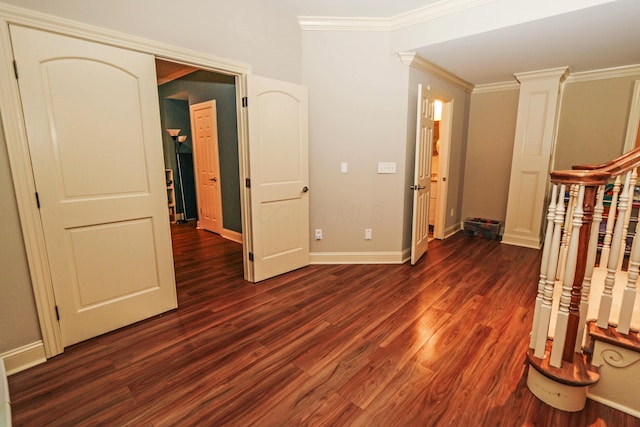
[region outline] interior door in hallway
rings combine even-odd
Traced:
[[[411,187],[413,194],[412,238],[411,255],[411,264],[415,265],[427,250],[429,233],[429,214],[432,150],[434,126],[434,99],[429,88],[420,84],[418,90],[415,160],[414,183]]]
[[[61,343],[66,346],[175,308],[177,304],[169,221],[167,214],[163,156],[154,60],[152,56],[61,35],[12,25],[10,29],[19,78],[19,86],[34,177],[39,199],[40,213],[50,275],[59,317]]]
[[[309,264],[309,190],[308,141],[308,104],[306,87],[286,82],[254,76],[250,79],[248,108],[249,112],[250,138],[249,151],[251,186],[251,218],[253,253],[253,281],[258,281],[302,267]]]
[[[213,232],[220,234],[223,228],[222,211],[221,185],[219,161],[216,101],[213,100],[191,105],[190,110],[193,139],[194,165],[198,205],[198,227]]]

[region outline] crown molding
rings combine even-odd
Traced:
[[[342,17],[304,16],[298,16],[298,22],[302,30],[330,31],[392,31],[404,28],[441,17],[457,13],[495,1],[496,0],[443,0],[418,9],[387,18],[378,18],[356,17],[352,18]]]
[[[474,85],[445,69],[426,60],[414,52],[400,52],[398,55],[403,65],[407,65],[424,72],[431,74],[448,81],[460,87],[468,92],[472,92],[474,88]]]
[[[519,82],[521,82],[524,80],[537,80],[543,78],[550,78],[559,80],[560,82],[564,81],[567,77],[569,75],[570,71],[568,66],[554,68],[527,72],[515,73],[514,75]]]
[[[488,84],[484,84],[475,86],[472,92],[474,94],[495,92],[513,90],[517,90],[520,88],[520,84],[516,81],[506,81],[504,82],[492,83]]]
[[[605,69],[595,70],[573,73],[567,79],[567,83],[573,83],[596,80],[616,78],[621,77],[636,76],[640,76],[640,63],[635,65],[632,65],[616,67]]]

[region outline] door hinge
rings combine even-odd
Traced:
[[[13,60],[13,64],[14,72],[16,80],[18,79],[18,73],[17,64],[16,60]]]
[[[37,208],[40,209],[40,204],[38,191],[37,193],[36,191],[35,196],[36,200]]]
[[[55,307],[55,311],[56,317],[58,321],[60,320],[59,309],[58,311],[58,307],[57,304]]]
[[[250,178],[246,178],[245,181],[245,187],[247,188],[251,188],[251,183]]]
[[[248,255],[249,261],[254,261],[254,254],[251,252],[249,252]]]
[[[242,100],[242,107],[244,108],[248,107],[248,99],[247,97],[243,97]]]

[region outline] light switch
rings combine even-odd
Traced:
[[[340,169],[341,173],[348,173],[348,163],[346,162],[341,162]]]

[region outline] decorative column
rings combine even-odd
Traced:
[[[550,160],[554,149],[557,117],[562,84],[568,73],[567,67],[515,74],[521,85],[514,143],[505,227],[502,243],[535,248],[539,248],[541,243],[542,223],[545,210],[545,199],[549,180]]]

